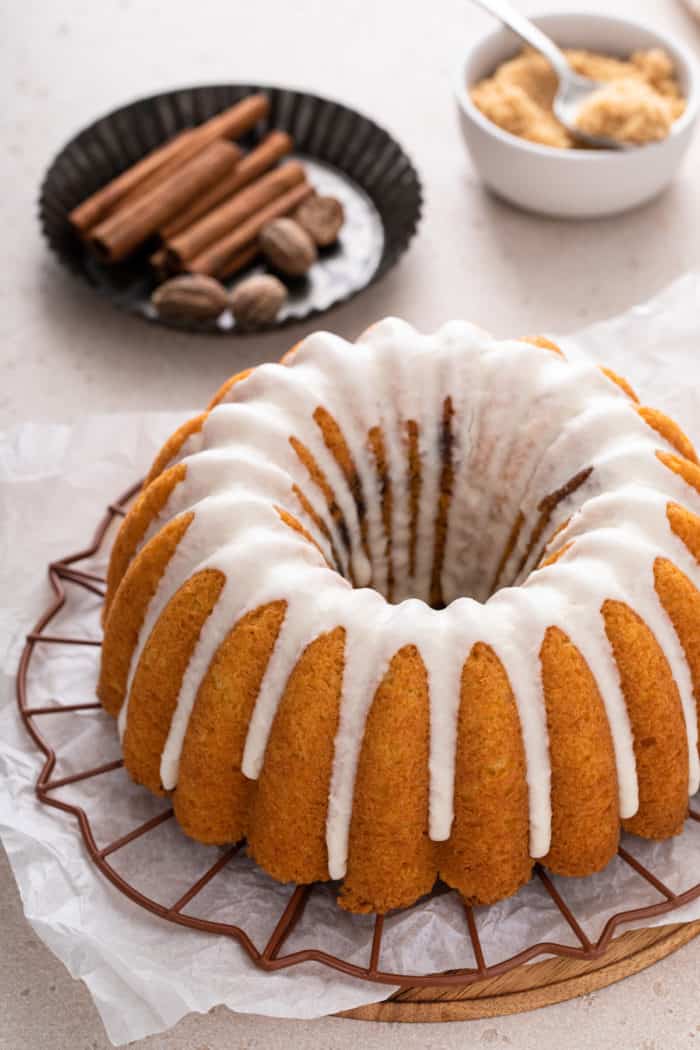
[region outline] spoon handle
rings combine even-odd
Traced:
[[[572,73],[571,68],[564,54],[554,42],[532,22],[521,13],[507,0],[472,0],[477,4],[497,18],[523,40],[536,50],[543,54],[554,68],[560,81],[570,78]]]

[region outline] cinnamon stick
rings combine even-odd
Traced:
[[[193,135],[192,128],[180,133],[164,145],[153,150],[142,159],[84,201],[70,212],[69,218],[72,224],[79,232],[84,233],[102,219],[134,188],[144,179],[152,174],[165,162],[175,158],[187,148],[187,144]]]
[[[129,205],[119,209],[93,229],[89,236],[89,242],[99,256],[108,262],[117,262],[124,258],[173,216],[194,197],[210,186],[237,162],[239,151],[231,142],[221,140],[212,142],[166,179]]]
[[[178,154],[158,167],[153,173],[145,178],[132,190],[124,197],[117,207],[120,209],[128,206],[175,173],[185,162],[205,148],[206,144],[202,144],[201,140],[195,137],[189,140]],[[236,145],[232,143],[233,148],[237,151],[237,160],[231,162],[238,163],[243,155],[243,151]]]
[[[238,252],[256,239],[263,226],[273,220],[289,213],[313,192],[313,187],[307,182],[302,182],[275,199],[224,236],[211,244],[198,255],[186,261],[185,266],[187,272],[207,274],[218,276],[230,266]]]
[[[222,269],[218,273],[218,279],[224,279],[232,275],[242,269],[251,262],[252,262],[259,253],[259,249],[257,243],[252,244],[236,253]]]
[[[304,168],[298,161],[291,161],[263,176],[242,190],[166,244],[168,263],[173,269],[182,268],[188,260],[194,258],[237,226],[253,216],[277,197],[305,180]]]
[[[268,97],[261,92],[247,97],[195,128],[195,133],[206,143],[212,142],[218,138],[235,139],[239,137],[251,128],[268,114],[270,106]]]
[[[183,131],[169,141],[153,150],[142,159],[74,208],[69,217],[72,224],[83,235],[104,218],[143,180],[154,172],[163,164],[178,156],[189,148],[187,144],[192,140],[197,142],[198,148],[202,148],[219,138],[237,138],[265,116],[269,110],[269,100],[264,94],[257,94],[248,97],[196,128]]]
[[[218,274],[219,278],[223,279],[235,273],[250,263],[259,253],[259,248],[256,242],[236,254],[224,268]],[[161,280],[166,280],[172,273],[167,264],[166,252],[164,248],[160,248],[150,256],[149,261],[152,268]]]
[[[230,176],[222,180],[201,197],[194,201],[178,216],[160,231],[163,241],[168,242],[234,193],[263,174],[292,149],[294,140],[287,133],[280,131],[271,131],[257,147],[244,156]]]

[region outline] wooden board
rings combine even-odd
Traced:
[[[522,965],[508,973],[461,987],[405,988],[385,1001],[344,1012],[338,1016],[368,1021],[435,1022],[492,1017],[526,1011],[567,1000],[605,987],[650,966],[687,943],[700,933],[700,921],[631,931],[614,940],[605,954],[596,960],[586,961],[562,958],[552,958],[536,963]]]

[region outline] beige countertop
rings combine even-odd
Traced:
[[[651,205],[615,219],[581,224],[548,221],[518,212],[486,195],[478,185],[458,134],[449,84],[460,46],[488,20],[463,0],[416,1],[257,0],[252,4],[142,0],[25,0],[19,5],[5,2],[1,72],[4,102],[0,118],[6,175],[0,205],[6,262],[0,288],[0,425],[29,420],[69,421],[87,410],[182,409],[203,404],[228,373],[278,356],[310,326],[279,335],[233,340],[189,337],[150,327],[118,313],[57,268],[41,242],[35,216],[38,183],[53,154],[81,126],[130,98],[189,83],[256,80],[305,88],[336,97],[372,115],[400,139],[425,180],[425,214],[418,237],[396,270],[366,294],[329,315],[323,324],[351,338],[380,316],[395,313],[428,330],[449,317],[465,317],[501,335],[571,330],[642,301],[700,260],[700,136],[672,190]],[[512,1046],[522,1050],[579,1047],[679,1050],[700,1046],[700,938],[676,955],[611,989],[533,1014],[451,1025],[361,1025],[350,1021],[289,1022],[215,1012],[186,1018],[172,1031],[136,1045],[153,1050],[277,1049],[378,1048]],[[26,924],[7,862],[0,853],[0,1050],[102,1050],[110,1045],[85,987],[73,981]],[[675,0],[629,0],[637,16],[675,31],[700,55],[700,31]],[[589,9],[610,9],[605,0],[590,0]]]

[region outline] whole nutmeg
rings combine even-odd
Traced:
[[[333,243],[336,239],[345,219],[345,215],[343,205],[337,198],[313,194],[298,207],[294,213],[294,218],[309,234],[318,246],[324,247]]]
[[[160,316],[167,319],[190,320],[204,320],[218,317],[229,305],[226,289],[220,282],[213,278],[205,275],[185,274],[169,279],[153,292],[151,299]]]
[[[269,274],[262,274],[248,277],[235,286],[230,296],[230,303],[236,323],[246,329],[254,329],[270,323],[275,319],[281,307],[287,299],[287,289],[279,279]]]
[[[308,233],[295,220],[288,218],[280,218],[267,223],[262,229],[259,235],[259,247],[274,268],[291,276],[301,276],[306,274],[317,258],[316,246]]]

